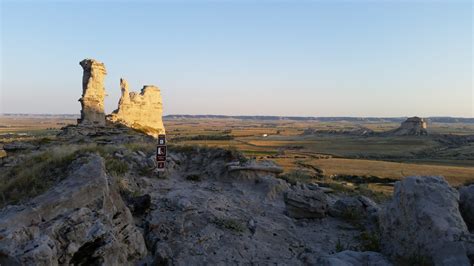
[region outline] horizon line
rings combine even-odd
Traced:
[[[197,116],[204,116],[227,117],[258,117],[289,118],[406,118],[410,117],[431,118],[446,118],[469,119],[474,119],[474,117],[451,116],[447,115],[420,116],[417,115],[413,116],[314,116],[298,115],[300,116],[294,115],[234,115],[212,114],[168,114],[162,116],[163,118],[173,116],[190,116],[188,117]],[[19,115],[33,115],[56,116],[80,116],[80,113],[75,114],[71,113],[0,113],[0,116]]]

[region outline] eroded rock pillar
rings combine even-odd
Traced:
[[[82,96],[79,100],[82,106],[81,113],[81,118],[77,121],[81,125],[94,125],[105,126],[105,118],[104,103],[105,93],[104,80],[106,73],[105,65],[102,63],[93,59],[83,59],[80,63],[84,71],[83,74],[83,92]]]

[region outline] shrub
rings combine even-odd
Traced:
[[[134,152],[141,151],[142,151],[147,154],[151,154],[155,152],[157,143],[149,142],[134,142],[130,143],[124,144],[124,147]]]
[[[336,241],[335,251],[336,253],[341,252],[345,250],[348,250],[349,248],[349,246],[347,244],[345,245],[342,243],[340,239],[338,239],[337,243]]]
[[[284,180],[293,185],[295,185],[297,181],[300,182],[307,182],[311,181],[314,177],[307,171],[301,169],[291,170],[290,172],[279,175],[278,177]]]
[[[360,247],[361,251],[370,251],[379,252],[381,251],[380,244],[380,235],[376,232],[372,231],[372,232],[367,231],[363,231],[359,236],[358,239],[359,239],[361,243]]]
[[[110,157],[107,157],[105,160],[105,164],[107,172],[115,176],[120,176],[125,174],[129,169],[129,168],[128,164],[124,161]]]

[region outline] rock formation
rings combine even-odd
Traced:
[[[369,198],[361,195],[355,196],[347,196],[342,198],[338,200],[331,206],[330,205],[329,214],[334,217],[341,217],[339,218],[351,217],[355,219],[359,219],[360,223],[364,222],[364,225],[367,227],[378,224],[378,215],[380,210],[377,204]]]
[[[422,118],[416,117],[412,117],[405,120],[407,121],[402,122],[400,127],[388,133],[392,134],[390,135],[405,136],[417,136],[426,135],[428,134],[427,129],[427,125],[426,121]]]
[[[12,141],[14,142],[7,143],[3,145],[3,150],[7,151],[8,152],[23,151],[28,150],[37,149],[38,147],[30,143],[17,141]]]
[[[328,201],[326,196],[324,192],[320,190],[311,190],[304,187],[288,191],[285,195],[285,202],[288,213],[291,217],[298,219],[309,218],[321,218],[325,217],[328,211]]]
[[[258,166],[251,162],[242,163],[242,170],[231,170],[227,167],[234,159],[225,159],[232,154],[214,149],[197,149],[170,155],[168,178],[160,180],[155,178],[146,181],[160,185],[146,187],[144,192],[150,194],[154,205],[146,218],[145,239],[155,260],[149,265],[267,265],[271,264],[284,265],[322,265],[317,263],[318,258],[332,254],[338,241],[351,246],[358,246],[358,231],[351,227],[349,223],[338,218],[325,216],[327,205],[326,197],[317,191],[310,191],[306,188],[293,186],[289,187],[286,181],[274,177],[274,173],[261,171],[262,167],[246,167],[247,165]],[[348,256],[337,257],[339,265],[383,265],[383,256],[377,253],[365,253],[353,252]],[[295,207],[297,216],[305,219],[293,219],[288,209]],[[200,177],[199,181],[185,178],[190,173]],[[358,260],[361,264],[349,264]]]
[[[363,252],[359,252],[347,250],[341,252],[323,257],[319,259],[314,263],[310,263],[313,265],[330,266],[350,266],[348,265],[356,266],[354,265],[360,266],[364,265],[379,266],[390,266],[392,265],[385,257],[378,253],[369,251]]]
[[[106,95],[105,93],[104,80],[106,74],[106,70],[104,64],[93,59],[83,59],[80,63],[84,71],[83,74],[83,91],[82,98],[79,99],[82,107],[81,114],[81,118],[77,121],[81,125],[89,125],[104,126],[105,124],[104,99]]]
[[[140,93],[129,92],[128,83],[123,78],[120,81],[121,90],[122,94],[118,104],[118,108],[111,114],[107,117],[109,121],[122,124],[124,125],[144,132],[155,137],[159,134],[165,134],[165,130],[162,119],[162,101],[160,91],[158,87],[151,85],[144,86]]]
[[[97,155],[91,155],[76,160],[68,177],[43,194],[24,204],[5,208],[0,211],[0,265],[130,265],[146,255],[147,251],[143,237],[139,229],[135,226],[132,215],[124,203],[113,178],[107,175],[103,159]]]
[[[474,184],[464,187],[460,188],[459,192],[460,194],[460,210],[463,217],[467,225],[470,230],[474,230]]]
[[[457,191],[449,186],[447,182],[441,177],[431,177],[408,177],[396,183],[392,200],[382,211],[380,215],[380,227],[382,235],[383,251],[397,258],[422,258],[435,265],[470,265],[468,257],[473,255],[471,249],[474,244],[459,210],[459,195]]]

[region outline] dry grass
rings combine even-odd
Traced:
[[[441,165],[418,164],[408,163],[387,162],[383,161],[352,159],[333,158],[329,159],[308,159],[303,162],[312,165],[324,170],[326,175],[342,175],[377,176],[383,178],[402,179],[407,176],[420,175],[430,175],[443,176],[451,185],[456,186],[463,184],[474,179],[474,167],[447,166]],[[273,159],[279,164],[284,167],[287,172],[297,168],[296,160],[291,158],[284,158],[282,159]]]
[[[463,146],[453,150],[436,152],[439,155],[443,155],[442,159],[403,158],[424,149],[435,148],[440,145],[431,138],[407,137],[365,137],[343,136],[301,136],[305,128],[312,128],[324,130],[347,129],[359,126],[363,126],[379,132],[389,130],[397,127],[398,123],[365,123],[359,124],[347,122],[282,121],[239,120],[235,119],[178,119],[165,121],[168,140],[181,137],[208,136],[219,134],[227,134],[233,136],[234,140],[194,140],[180,141],[179,144],[192,145],[202,145],[211,147],[234,148],[242,152],[249,157],[259,158],[282,153],[287,158],[270,158],[284,167],[287,172],[297,168],[296,162],[300,160],[318,167],[324,170],[326,175],[341,174],[358,175],[362,176],[367,175],[400,179],[409,175],[440,175],[445,177],[451,184],[456,185],[470,181],[474,182],[474,170],[471,159],[456,159],[455,154],[472,154],[472,146]],[[9,128],[0,128],[1,132],[18,132],[30,130],[37,132],[42,129],[48,135],[46,128],[53,127],[57,128],[64,123],[74,122],[73,120],[63,119],[10,118],[0,117],[0,125],[8,125]],[[474,134],[474,125],[464,124],[430,124],[430,132],[458,134]],[[134,151],[141,150],[148,154],[153,154],[155,148],[155,144],[145,143],[132,143],[124,145],[128,149]],[[106,148],[90,147],[103,155],[110,152]],[[317,159],[318,154],[328,154],[338,158],[326,159]],[[302,150],[288,150],[292,146],[302,146]],[[396,160],[403,163],[381,161],[383,160]],[[372,160],[360,160],[368,156]],[[263,134],[270,134],[265,139]],[[173,145],[173,140],[168,142]],[[388,189],[384,187],[376,189]]]
[[[120,160],[113,158],[112,155],[118,148],[113,146],[99,146],[95,144],[86,144],[82,145],[60,145],[47,150],[30,154],[15,166],[8,168],[4,171],[0,172],[0,206],[17,203],[40,194],[48,189],[52,186],[66,177],[70,163],[83,154],[90,153],[99,153],[105,160],[106,169],[109,173],[117,176],[122,175],[129,170],[127,164]]]
[[[56,148],[37,154],[32,155],[27,158],[20,164],[13,167],[6,171],[0,173],[0,193],[1,199],[0,206],[4,206],[8,204],[16,203],[24,199],[36,196],[47,190],[52,185],[58,182],[65,177],[69,165],[76,157],[76,149],[73,147],[56,147]]]

